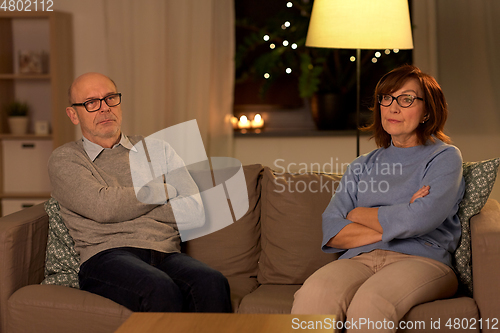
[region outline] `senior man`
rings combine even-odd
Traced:
[[[180,252],[180,238],[177,223],[203,224],[204,212],[197,186],[187,171],[182,160],[166,142],[162,143],[161,157],[167,174],[146,185],[137,194],[133,184],[128,155],[138,152],[134,146],[144,138],[137,136],[125,136],[121,130],[122,115],[121,96],[112,80],[100,73],[88,73],[76,78],[69,90],[70,106],[65,109],[73,124],[80,125],[83,138],[66,144],[54,150],[49,160],[49,174],[52,185],[52,195],[60,204],[62,218],[75,242],[75,248],[81,258],[79,276],[80,288],[110,299],[134,311],[148,312],[231,312],[229,285],[226,278],[219,272]],[[173,213],[171,202],[182,200]],[[164,198],[154,204],[156,198]]]

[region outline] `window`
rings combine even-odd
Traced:
[[[266,125],[266,131],[277,131],[286,129],[287,134],[291,131],[316,130],[356,130],[356,65],[355,60],[356,50],[310,48],[305,46],[308,25],[313,2],[308,0],[235,0],[236,22],[236,78],[234,100],[234,111],[236,118],[244,114],[251,119],[257,113],[262,114]],[[392,69],[406,63],[412,63],[412,50],[361,50],[361,113],[362,123],[368,122],[372,114],[368,109],[372,104],[374,88],[381,76]],[[316,107],[320,107],[322,111],[318,112]]]

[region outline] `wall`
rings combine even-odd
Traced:
[[[463,0],[440,0],[436,2],[437,18],[438,59],[439,81],[447,98],[450,114],[446,129],[454,142],[461,150],[464,161],[476,161],[500,157],[500,106],[498,99],[500,68],[499,40],[500,22],[497,18],[500,8],[500,2],[484,0],[477,1]],[[500,201],[500,178],[496,183],[491,196]]]
[[[104,16],[103,4],[103,0],[58,0],[54,2],[54,10],[62,11],[71,13],[73,18],[74,48],[74,59],[75,69],[74,67],[75,78],[82,74],[89,72],[99,72],[104,74],[108,73],[107,53],[106,52],[104,33],[106,20]],[[81,138],[80,126],[76,126],[75,139]]]
[[[103,0],[58,0],[54,2],[54,9],[71,13],[73,18],[74,44],[74,51],[75,77],[90,71],[106,74],[108,67],[104,32],[106,27],[105,22]]]
[[[316,137],[279,137],[265,138],[251,137],[245,138],[239,137],[235,138],[235,158],[239,159],[244,165],[248,164],[259,163],[281,171],[283,167],[292,172],[304,171],[304,166],[309,171],[318,171],[318,163],[320,171],[331,172],[342,172],[342,165],[349,163],[356,158],[356,140],[355,136],[320,136]],[[374,143],[365,136],[360,139],[360,151],[362,154],[370,151],[376,148]]]

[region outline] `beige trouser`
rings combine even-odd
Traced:
[[[382,250],[376,250],[348,259],[342,259],[334,261],[322,267],[309,277],[301,288],[296,292],[292,310],[293,314],[335,314],[338,321],[343,321],[347,332],[352,331],[364,332],[368,331],[389,332],[395,332],[399,321],[413,306],[438,299],[450,297],[456,292],[458,284],[456,276],[452,269],[444,264],[432,259]],[[381,325],[385,322],[391,321],[394,325],[389,324]],[[361,328],[360,323],[366,323]]]

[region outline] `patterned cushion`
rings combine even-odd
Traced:
[[[75,288],[79,288],[79,282],[78,275],[80,258],[74,248],[74,242],[67,228],[63,222],[59,212],[59,203],[53,197],[45,203],[45,209],[49,217],[49,227],[45,267],[45,278],[41,284],[50,284],[61,285]]]
[[[465,193],[459,207],[458,216],[461,222],[462,230],[462,234],[459,245],[454,255],[454,264],[460,284],[459,288],[459,292],[472,297],[472,272],[471,251],[470,218],[479,213],[485,204],[492,190],[497,174],[500,158],[479,162],[463,162],[463,174],[465,182]]]

